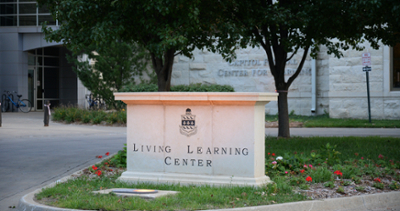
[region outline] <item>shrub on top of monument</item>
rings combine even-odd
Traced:
[[[170,91],[173,92],[233,92],[235,91],[233,87],[229,85],[208,84],[204,84],[199,83],[195,84],[185,85],[180,85],[172,86]],[[130,84],[124,87],[119,91],[121,92],[157,92],[158,88],[156,84],[149,84],[143,83],[141,84]]]

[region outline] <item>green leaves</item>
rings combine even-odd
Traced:
[[[77,54],[68,57],[68,60],[76,64],[76,68],[73,69],[77,74],[78,77],[87,88],[96,96],[101,96],[109,107],[119,108],[121,104],[117,104],[114,100],[113,91],[119,91],[123,86],[134,83],[134,76],[140,76],[147,67],[147,61],[149,60],[149,56],[147,52],[144,48],[135,43],[128,43],[115,41],[105,45],[101,48],[97,48],[95,44],[90,45]],[[94,66],[90,65],[89,61],[77,59],[80,53],[85,52],[89,59],[96,61]],[[81,45],[75,48],[80,49]]]

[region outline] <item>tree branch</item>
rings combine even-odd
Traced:
[[[298,49],[299,48],[296,48],[292,55],[287,59],[286,58],[286,62],[291,60],[296,53],[297,53]]]
[[[177,52],[179,53],[174,54],[174,57],[178,55],[182,54],[182,51]]]
[[[300,73],[303,67],[305,60],[307,56],[310,45],[307,45],[305,49],[304,48],[304,52],[302,58],[302,59],[294,75],[293,75],[289,78],[287,83],[287,87],[289,87],[294,80],[295,80]]]

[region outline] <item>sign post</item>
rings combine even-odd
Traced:
[[[371,123],[371,117],[370,100],[369,82],[369,72],[370,72],[372,68],[371,67],[371,57],[370,53],[363,53],[362,55],[362,59],[363,71],[366,72],[367,91],[368,103],[368,107],[369,123]]]

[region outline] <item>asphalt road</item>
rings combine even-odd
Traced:
[[[0,211],[9,211],[16,210],[8,207],[17,206],[20,198],[24,195],[84,168],[94,164],[101,160],[95,157],[99,155],[105,156],[106,151],[113,154],[121,150],[126,142],[126,127],[114,127],[82,125],[67,125],[59,123],[50,122],[49,128],[43,125],[43,112],[32,112],[27,114],[23,113],[2,113],[3,124],[0,128]]]

